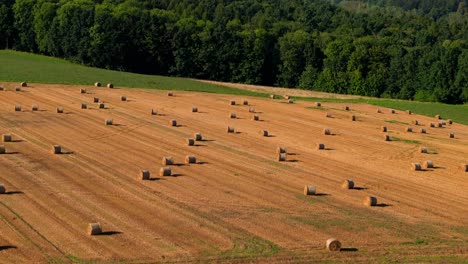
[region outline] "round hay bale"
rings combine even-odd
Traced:
[[[415,125],[419,125],[419,124],[418,120],[414,120],[413,123]]]
[[[234,133],[235,131],[234,127],[228,126],[227,128],[227,132],[230,133]]]
[[[171,90],[170,92],[167,92],[167,96],[171,96],[170,97],[174,96],[174,94]]]
[[[248,107],[249,103],[247,100],[246,100],[243,100],[243,105],[247,105]]]
[[[449,125],[453,124],[453,121],[450,119],[448,119],[447,122]]]
[[[88,226],[88,227],[87,231],[88,235],[98,235],[102,233],[101,225],[98,223],[90,223]]]
[[[279,146],[276,148],[276,153],[278,154],[283,153],[287,153],[287,151],[285,147]]]
[[[316,102],[315,105],[317,107],[321,107],[321,103],[320,102]]]
[[[5,146],[0,146],[0,154],[5,154],[6,152]]]
[[[21,87],[15,87],[15,91],[20,92],[21,91]]]
[[[344,108],[345,111],[349,111],[350,109],[350,107],[346,105]]]
[[[53,145],[52,149],[52,153],[55,154],[61,154],[61,146],[59,145]]]
[[[259,116],[257,115],[253,115],[252,118],[252,120],[257,121],[259,121]]]
[[[147,170],[140,170],[140,172],[137,178],[140,180],[149,180],[150,178],[150,172]]]
[[[395,114],[395,110],[394,109],[390,109],[389,111],[391,114]]]
[[[428,169],[426,168],[434,168],[434,166],[433,161],[429,160],[426,161],[425,160],[423,164],[424,168]]]
[[[468,164],[462,164],[461,167],[462,171],[464,172],[468,172]]]
[[[353,189],[354,187],[354,181],[351,179],[346,179],[348,180],[344,180],[344,182],[342,184],[342,188],[347,189]]]
[[[6,190],[5,186],[2,184],[0,184],[0,194],[5,194]]]
[[[176,127],[177,125],[177,121],[175,120],[170,120],[170,124],[171,126]]]
[[[413,129],[410,127],[406,127],[406,130],[404,131],[409,132],[413,132]]]
[[[325,149],[325,145],[322,143],[317,143],[317,149],[320,150],[324,150]]]
[[[27,87],[28,86],[26,82],[21,82],[21,87]]]
[[[113,119],[106,119],[105,121],[105,125],[110,126],[108,125],[113,125]]]
[[[356,121],[356,116],[354,115],[351,116],[351,121]]]
[[[15,111],[21,111],[21,106],[17,105],[15,107]]]
[[[330,251],[340,251],[341,247],[341,242],[334,238],[331,238],[326,241],[326,248]]]
[[[260,130],[260,134],[265,137],[268,137],[268,131],[266,130]]]
[[[414,171],[420,171],[421,169],[421,164],[417,163],[412,163],[411,165],[411,169]]]
[[[82,94],[86,94],[86,89],[82,88],[80,88],[80,93]]]
[[[441,128],[445,125],[444,124],[443,122],[439,122],[438,124],[437,122],[437,127]]]
[[[284,95],[283,97],[284,99],[289,100],[290,98],[290,96],[288,95]]]
[[[289,104],[293,104],[294,102],[294,100],[293,99],[289,99],[288,102]]]
[[[198,112],[198,107],[194,106],[192,108],[192,112],[194,113]]]
[[[409,116],[410,115],[412,114],[411,110],[406,110],[406,112]]]
[[[253,107],[249,107],[249,112],[251,113],[255,113],[255,109]]]
[[[435,118],[439,120],[440,119],[441,119],[440,115],[435,115]]]
[[[162,160],[162,165],[173,165],[173,158],[171,157],[163,157]]]
[[[153,109],[151,111],[151,115],[157,115],[157,110]]]
[[[32,111],[38,111],[38,106],[36,105],[32,105],[32,109],[31,107]]]
[[[99,103],[99,107],[100,109],[104,109],[105,108],[105,104],[103,103]]]
[[[195,140],[198,141],[202,141],[202,134],[200,133],[195,133],[194,136]]]
[[[236,119],[237,117],[235,113],[230,113],[230,118],[232,119]]]
[[[364,205],[369,206],[376,206],[377,204],[377,198],[374,196],[369,196],[365,198],[364,201]]]
[[[5,88],[2,86],[0,86],[0,91],[5,91]]]
[[[2,137],[3,142],[11,142],[12,140],[12,135],[10,134],[3,134]]]
[[[280,161],[286,161],[287,155],[286,153],[278,153],[278,161],[282,162]]]
[[[187,145],[190,146],[194,146],[195,144],[195,140],[192,138],[188,138],[186,141]]]
[[[387,133],[385,136],[384,134],[384,141],[390,141],[390,137]]]
[[[82,103],[81,105],[81,109],[87,109],[87,104],[86,103]]]
[[[275,95],[271,94],[269,96],[271,99],[275,99]]]
[[[235,100],[230,100],[230,105],[236,105],[236,104]]]
[[[57,107],[56,110],[57,113],[63,113],[63,108],[61,107]]]
[[[188,164],[195,164],[196,162],[196,157],[192,155],[187,155],[185,158],[185,163]]]
[[[99,103],[99,98],[98,97],[94,97],[93,100],[94,103]]]
[[[431,128],[434,128],[435,127],[435,123],[431,122],[430,125]]]
[[[323,134],[326,135],[331,135],[331,130],[327,128],[323,130]]]
[[[447,125],[446,121],[444,120],[440,121],[439,123],[443,126]]]
[[[121,101],[127,101],[127,97],[125,96],[121,96]]]
[[[114,88],[114,85],[112,83],[108,83],[107,86],[107,88]]]
[[[428,152],[426,147],[420,147],[419,150],[420,153],[424,153],[427,154],[427,152]]]
[[[379,108],[377,108],[377,113],[382,113],[382,110]]]
[[[327,111],[326,116],[327,118],[331,118],[332,116],[332,114],[328,112]]]
[[[316,187],[312,185],[305,185],[304,190],[304,195],[315,195],[316,193]]]
[[[159,172],[159,176],[163,177],[164,176],[171,176],[172,172],[171,173],[171,168],[169,167],[162,167]]]
[[[101,87],[101,83],[99,82],[95,82],[94,85],[96,87]]]
[[[421,128],[420,131],[420,133],[425,134],[427,132],[425,128]]]
[[[452,133],[449,133],[449,138],[454,138],[455,137],[454,133],[450,132]]]

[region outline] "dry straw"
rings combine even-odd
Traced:
[[[354,181],[351,179],[346,179],[348,180],[344,180],[344,182],[342,184],[342,188],[347,189],[353,189],[354,187]]]
[[[105,125],[110,126],[108,125],[113,125],[113,119],[106,119],[105,121]]]
[[[411,165],[411,169],[414,171],[420,171],[421,169],[422,168],[420,163],[412,163]]]
[[[101,83],[99,82],[95,82],[94,85],[96,87],[101,87]]]
[[[369,206],[376,206],[377,204],[377,198],[374,196],[369,196],[365,198],[364,201],[364,205]]]
[[[195,140],[198,141],[202,141],[202,134],[200,133],[195,133],[194,136]]]
[[[52,149],[52,153],[55,154],[61,154],[61,146],[59,145],[53,145]]]
[[[169,165],[173,165],[173,158],[171,157],[163,157],[162,160],[162,165],[167,165],[165,166]]]
[[[192,138],[188,138],[186,141],[187,145],[190,146],[194,146],[195,142],[196,141]]]
[[[278,161],[286,161],[287,157],[287,154],[285,153],[279,153],[278,156]]]
[[[325,145],[322,143],[318,143],[317,145],[317,149],[320,150],[324,150],[325,149]]]
[[[341,247],[341,242],[334,238],[331,238],[326,241],[326,248],[330,251],[340,251]]]
[[[171,168],[169,167],[162,167],[159,172],[159,176],[171,176],[172,172],[171,173]]]
[[[433,161],[429,160],[426,161],[425,160],[423,164],[424,168],[428,169],[429,168],[434,168],[434,166]]]
[[[10,134],[3,134],[2,138],[3,142],[11,142],[12,140],[12,135]]]
[[[187,155],[185,158],[185,163],[188,164],[195,164],[196,162],[196,157],[192,155]]]
[[[140,180],[149,180],[150,178],[150,172],[147,170],[140,170],[140,171],[137,178]]]
[[[304,190],[304,195],[315,195],[316,193],[316,187],[312,185],[305,185]]]
[[[170,124],[171,126],[176,127],[177,125],[177,121],[175,120],[170,120]]]
[[[101,225],[98,223],[90,223],[88,226],[88,227],[87,231],[88,235],[98,235],[102,233]]]
[[[107,86],[107,88],[114,88],[114,85],[112,83],[108,83]]]

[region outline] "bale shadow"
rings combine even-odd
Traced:
[[[179,167],[183,166],[186,166],[186,164],[184,163],[175,163],[171,165]]]
[[[392,206],[392,205],[384,203],[379,203],[381,204],[377,204],[376,207],[388,207]]]
[[[205,142],[213,142],[217,140],[209,139],[203,139],[200,141]]]
[[[200,144],[196,144],[192,146],[199,147],[206,147],[207,145]]]
[[[317,193],[313,196],[330,196],[330,194],[322,193]]]
[[[180,124],[176,125],[175,127],[179,128],[180,127],[186,127],[186,125],[178,125]]]
[[[300,162],[300,161],[296,159],[291,159],[293,160],[287,160],[287,162],[290,162],[295,163]]]
[[[63,155],[70,155],[75,153],[72,151],[63,151],[58,154]]]
[[[24,142],[24,140],[19,139],[17,140],[12,140],[11,142],[17,143],[22,142]]]
[[[434,169],[446,169],[446,167],[437,166],[433,166]]]
[[[170,175],[173,177],[179,177],[184,176],[184,174],[178,173]]]
[[[0,246],[0,251],[11,249],[16,249],[17,247],[16,246],[8,245],[6,246]]]
[[[6,195],[13,195],[20,194],[24,194],[24,192],[20,191],[11,191],[3,193]]]
[[[242,134],[242,132],[237,131],[233,134]]]
[[[8,151],[3,154],[8,155],[12,155],[19,154],[19,152],[15,151]]]
[[[356,252],[359,250],[356,248],[342,248],[341,247],[340,252]]]
[[[268,136],[264,136],[269,138],[276,137],[275,135],[274,135],[266,135]]]
[[[148,181],[159,181],[164,180],[166,179],[160,178],[149,178]]]
[[[122,124],[113,124],[112,126],[120,127],[124,127],[128,125]]]
[[[369,188],[365,187],[353,187],[352,190],[359,190],[357,191],[362,190],[366,190]]]
[[[199,111],[195,113],[205,114],[208,114],[210,112],[203,111]]]
[[[324,150],[329,151],[334,150],[336,149],[330,148],[325,148]]]
[[[96,236],[111,236],[121,234],[123,233],[119,231],[104,231],[106,232],[102,232]]]
[[[197,162],[196,164],[202,165],[207,164],[211,164],[208,162],[203,161],[201,162]]]
[[[294,156],[300,155],[296,153],[287,153],[287,155]]]

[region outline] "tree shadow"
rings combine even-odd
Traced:
[[[119,231],[106,231],[104,232],[99,233],[101,234],[96,234],[99,236],[111,236],[121,234],[123,233]]]
[[[340,252],[356,252],[359,250],[356,248],[342,248],[341,247]]]
[[[8,245],[6,246],[0,246],[0,251],[11,249],[16,249],[17,247],[16,246]]]

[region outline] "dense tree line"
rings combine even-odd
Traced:
[[[468,0],[377,0],[355,1],[323,0],[73,0],[0,0],[0,47],[50,55],[97,67],[151,74],[169,75],[287,87],[297,87],[329,92],[453,103],[468,102]]]

